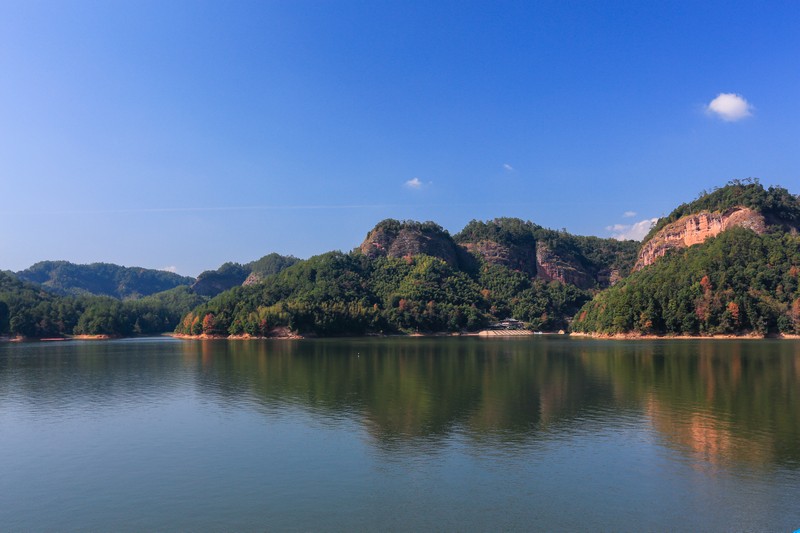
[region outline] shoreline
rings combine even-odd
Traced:
[[[337,337],[319,337],[293,333],[286,328],[275,332],[275,335],[263,336],[252,336],[248,334],[234,335],[189,335],[170,332],[144,336],[149,337],[165,336],[181,340],[294,340],[320,338],[382,338],[401,337],[405,338],[468,337],[491,338],[526,337],[557,337],[614,341],[633,340],[800,340],[800,334],[773,334],[767,335],[747,334],[737,335],[731,334],[702,336],[704,335],[660,335],[627,333],[609,334],[574,332],[570,333],[560,332],[536,332],[529,330],[483,330],[475,332],[448,332],[397,334],[371,334]],[[73,335],[51,338],[29,338],[18,336],[0,336],[0,343],[43,342],[60,342],[73,340],[92,341],[114,340],[124,338],[137,338],[101,334],[97,335]]]
[[[772,339],[781,340],[796,340],[800,339],[800,335],[792,334],[770,334],[766,335],[752,334],[743,334],[739,335],[733,334],[701,335],[664,335],[625,333],[610,334],[594,333],[572,332],[568,336],[579,338],[585,338],[601,340],[768,340]]]

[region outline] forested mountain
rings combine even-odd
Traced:
[[[524,272],[533,277],[547,281],[554,280],[584,289],[606,288],[629,273],[635,261],[639,243],[634,241],[619,241],[612,239],[571,235],[565,231],[555,231],[529,222],[511,218],[500,218],[488,222],[472,221],[454,237],[455,241],[480,257],[489,264],[506,266]]]
[[[359,248],[348,254],[332,252],[295,264],[255,285],[233,288],[187,314],[177,331],[184,334],[239,335],[264,336],[282,326],[303,334],[331,335],[403,332],[475,331],[498,319],[513,316],[535,329],[554,330],[565,328],[578,307],[591,298],[590,288],[609,284],[611,270],[629,271],[635,256],[636,244],[593,238],[577,237],[561,232],[554,232],[517,219],[500,219],[484,223],[473,222],[455,238],[434,222],[399,221],[390,219],[378,223]],[[547,248],[549,262],[537,261],[537,250]],[[572,283],[574,279],[586,279],[584,288]],[[579,272],[584,278],[564,274],[569,269]]]
[[[800,200],[781,187],[764,188],[757,180],[734,181],[679,207],[658,223],[643,243],[577,236],[513,218],[471,222],[454,237],[434,222],[383,220],[368,233],[363,243],[350,253],[331,252],[303,260],[272,253],[248,264],[226,263],[216,270],[202,273],[190,288],[190,279],[163,272],[104,265],[74,265],[64,262],[40,262],[19,275],[0,273],[0,334],[41,337],[80,333],[122,335],[162,332],[173,328],[182,334],[268,336],[291,333],[325,336],[394,333],[473,331],[510,316],[524,322],[529,329],[551,331],[570,328],[580,332],[654,334],[800,333]],[[173,284],[171,289],[142,297],[160,283]]]
[[[240,285],[256,283],[267,276],[277,273],[300,260],[296,257],[290,256],[283,256],[276,253],[271,253],[255,261],[243,265],[238,263],[226,262],[217,269],[202,272],[192,286],[193,291],[200,295],[212,297],[224,291]]]
[[[85,265],[76,264],[65,261],[42,261],[16,274],[19,279],[40,284],[48,291],[63,295],[102,295],[120,299],[134,299],[164,291],[182,285],[191,285],[195,279],[166,271],[133,267],[127,267],[105,263],[96,263]]]
[[[612,288],[600,293],[579,312],[572,326],[574,330],[583,332],[704,335],[743,333],[800,333],[800,293],[797,288],[800,269],[800,240],[796,226],[800,218],[800,199],[779,187],[764,188],[756,181],[738,181],[701,196],[693,202],[680,206],[667,219],[668,223],[660,223],[643,244],[638,262],[639,270]]]
[[[182,315],[207,299],[191,292],[187,286],[181,286],[136,300],[121,301],[107,296],[83,295],[59,295],[43,290],[41,286],[20,280],[9,272],[0,272],[0,335],[9,335],[33,338],[58,337],[75,334],[99,334],[121,336],[136,334],[153,334],[173,330]]]
[[[172,331],[187,312],[208,300],[206,293],[195,291],[189,285],[196,280],[168,272],[101,263],[78,265],[64,261],[43,261],[18,274],[0,271],[0,334],[32,338],[57,337],[75,334],[125,336],[137,334],[152,334]],[[250,276],[255,283],[259,276],[267,276],[297,262],[297,258],[270,254],[243,266],[228,262],[218,270],[205,273],[207,281],[206,287],[214,283],[224,285],[234,278],[233,286],[240,285]],[[217,294],[228,287],[218,288],[210,294]]]

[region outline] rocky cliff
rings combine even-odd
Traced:
[[[470,242],[466,242],[462,244],[466,250],[484,259],[487,263],[499,265],[528,274],[532,278],[537,276],[537,255],[535,246],[528,247],[512,246],[495,242],[490,240],[483,240],[475,243]]]
[[[536,255],[537,277],[547,281],[558,281],[565,284],[570,284],[582,289],[588,289],[596,286],[598,282],[590,273],[585,270],[581,264],[573,259],[571,261],[554,253],[544,242],[540,241],[536,244]]]
[[[429,222],[423,223],[407,221],[385,220],[377,225],[368,235],[360,247],[361,252],[370,257],[388,256],[397,258],[422,254],[439,258],[455,267],[459,266],[459,252],[458,247],[448,233],[439,226]]]
[[[732,227],[744,227],[750,229],[759,234],[765,233],[766,223],[763,215],[747,207],[737,206],[721,212],[715,212],[703,211],[682,217],[664,227],[643,244],[634,267],[634,271],[639,270],[653,263],[659,258],[665,255],[669,250],[689,247],[703,242]]]

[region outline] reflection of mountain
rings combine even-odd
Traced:
[[[69,407],[103,409],[117,401],[160,402],[189,395],[236,409],[252,404],[269,416],[290,417],[300,409],[324,425],[345,421],[364,430],[378,447],[444,447],[455,438],[495,446],[557,442],[578,432],[642,430],[648,423],[664,444],[694,462],[725,465],[735,462],[762,469],[778,464],[800,469],[800,343],[785,341],[652,341],[610,342],[548,338],[513,340],[449,338],[365,338],[338,340],[271,341],[199,341],[139,340],[93,343],[0,345],[0,397],[32,402],[54,412]]]
[[[580,363],[561,348],[552,352],[549,342],[523,343],[469,339],[388,339],[378,340],[361,339],[350,341],[258,342],[208,341],[185,344],[186,357],[193,358],[198,345],[205,375],[213,375],[215,384],[234,391],[246,383],[266,405],[276,401],[297,403],[309,409],[359,415],[372,435],[379,441],[384,439],[447,436],[456,428],[475,436],[493,434],[516,438],[546,425],[570,420],[590,402],[608,402],[607,391],[587,385]]]
[[[220,396],[250,391],[270,410],[289,403],[329,417],[347,417],[359,422],[378,443],[419,442],[433,446],[457,434],[471,439],[507,442],[545,439],[564,431],[588,431],[612,429],[631,413],[644,415],[668,445],[693,458],[713,463],[735,461],[764,466],[775,461],[800,461],[800,346],[791,343],[690,341],[611,343],[546,339],[531,341],[492,341],[472,339],[361,339],[341,341],[265,342],[207,341],[183,345],[188,360],[201,356],[203,383],[221,389]]]

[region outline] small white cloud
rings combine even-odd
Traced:
[[[645,237],[652,227],[658,220],[658,218],[654,218],[650,219],[646,219],[632,224],[616,224],[606,227],[606,230],[612,232],[612,238],[619,240],[641,240]]]
[[[725,121],[732,122],[737,121],[752,115],[753,107],[745,98],[738,94],[730,93],[721,93],[708,104],[706,108],[707,113],[714,114]]]
[[[623,213],[623,217],[626,218],[631,218],[636,216],[638,214],[634,211],[627,211]]]
[[[416,177],[413,178],[405,182],[405,186],[408,188],[415,189],[420,189],[423,185],[420,179]]]
[[[167,267],[163,267],[159,270],[170,272],[173,273],[177,273],[177,267],[175,266],[165,266]]]
[[[404,183],[404,186],[409,189],[415,190],[419,190],[427,187],[433,184],[430,182],[425,182],[421,181],[418,177],[414,177]]]
[[[504,163],[503,166],[504,169],[509,172],[514,172],[515,170],[510,164],[506,163]]]

